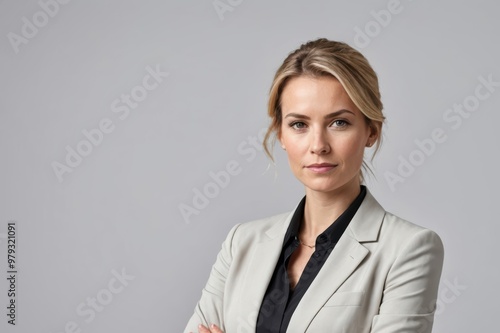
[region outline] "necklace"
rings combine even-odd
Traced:
[[[299,239],[298,240],[300,244],[309,248],[314,249],[315,247],[315,245],[308,245],[304,243]]]

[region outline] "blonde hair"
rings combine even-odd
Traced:
[[[276,136],[280,136],[282,120],[281,101],[281,95],[286,84],[292,78],[305,75],[314,77],[331,76],[337,79],[346,91],[352,101],[365,117],[367,124],[375,130],[377,134],[376,144],[372,160],[380,147],[382,126],[385,118],[382,111],[383,107],[381,100],[377,75],[365,57],[359,52],[343,42],[333,41],[323,38],[304,43],[297,49],[289,54],[277,71],[274,77],[269,94],[268,109],[268,114],[271,120],[263,142],[264,150],[273,162],[274,160],[270,147],[274,146]],[[367,164],[363,160],[363,168],[370,170]],[[360,178],[363,182],[363,174],[360,170]]]

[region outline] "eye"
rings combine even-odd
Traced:
[[[304,122],[296,121],[297,122],[293,122],[289,124],[289,126],[297,130],[303,129],[307,126],[306,125]]]
[[[346,127],[350,124],[346,121],[341,119],[338,119],[332,122],[332,126],[341,128]]]

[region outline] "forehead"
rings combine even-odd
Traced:
[[[289,80],[286,84],[281,95],[281,107],[283,114],[291,112],[295,112],[308,113],[313,111],[320,112],[322,111],[329,112],[344,108],[349,109],[355,109],[355,106],[342,85],[337,79],[331,76],[312,77],[310,76],[299,76]]]

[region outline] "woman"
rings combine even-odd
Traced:
[[[276,73],[270,92],[268,112],[272,120],[264,144],[266,152],[272,158],[269,148],[274,134],[287,154],[292,173],[305,185],[305,196],[292,212],[238,225],[231,230],[220,251],[200,300],[184,332],[216,333],[251,332],[353,332],[358,333],[431,332],[443,259],[443,247],[440,239],[434,232],[411,223],[386,212],[363,184],[362,166],[365,148],[375,146],[375,153],[380,145],[383,116],[377,77],[367,60],[358,52],[344,43],[320,39],[305,44],[290,54]]]

